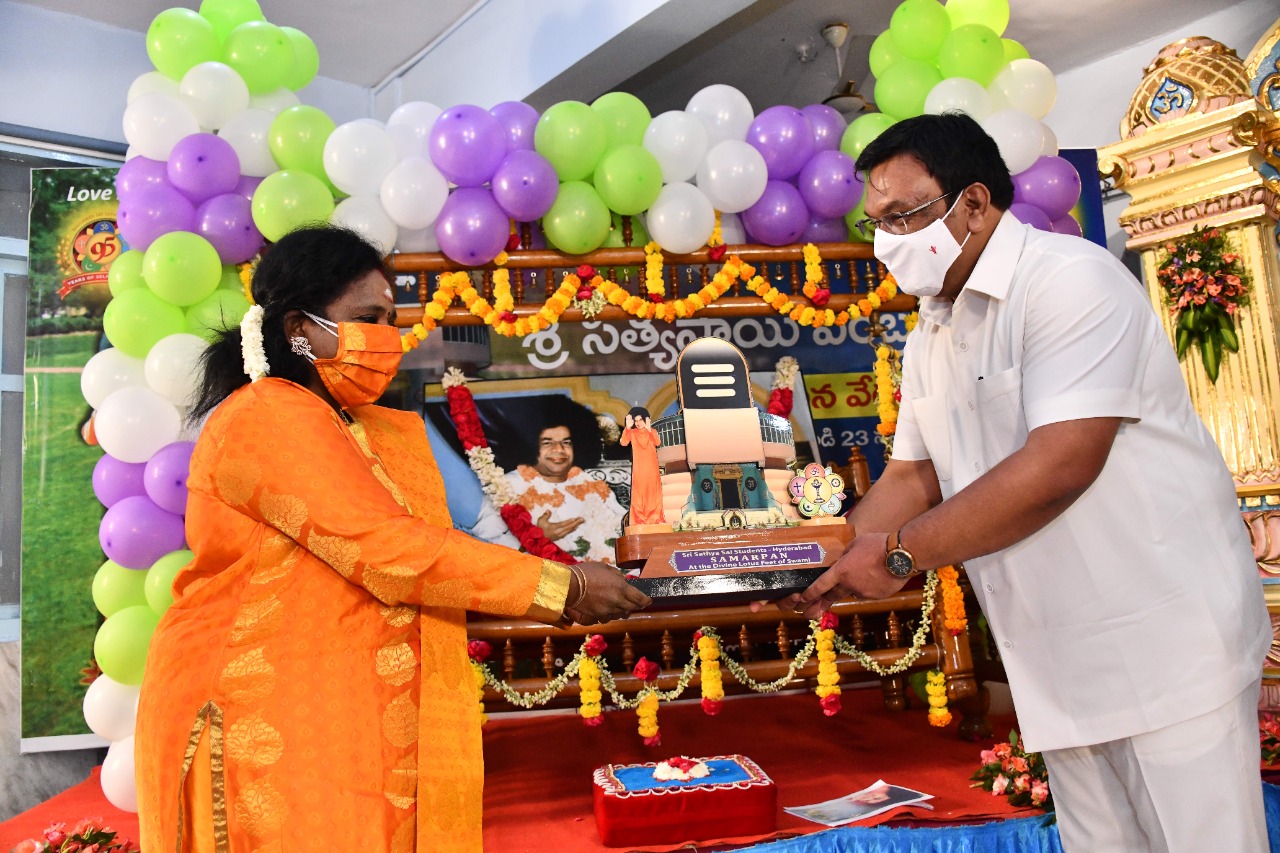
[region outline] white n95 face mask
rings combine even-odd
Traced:
[[[971,233],[966,235],[963,242],[958,244],[944,222],[960,201],[959,196],[945,215],[919,231],[898,236],[880,228],[875,230],[873,247],[876,258],[884,264],[896,280],[901,291],[918,297],[938,295],[942,287],[945,275],[960,254]]]

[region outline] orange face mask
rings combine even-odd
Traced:
[[[321,380],[339,406],[348,409],[373,403],[380,398],[396,374],[403,354],[399,331],[393,326],[388,325],[348,322],[336,323],[305,312],[314,321],[338,339],[337,353],[331,358],[310,358]]]

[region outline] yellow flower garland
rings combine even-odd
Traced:
[[[713,231],[707,242],[708,248],[713,248],[724,243],[722,232],[721,219],[721,212],[716,209],[715,215]]]
[[[644,248],[645,256],[645,289],[648,296],[656,295],[660,297],[665,296],[666,286],[665,286],[663,257],[660,246],[655,242],[650,241]]]
[[[607,301],[639,319],[656,319],[671,322],[678,318],[687,318],[711,304],[724,295],[738,278],[745,282],[755,275],[755,269],[736,256],[730,256],[708,284],[695,293],[683,298],[667,302],[656,303],[632,294],[616,282],[595,278],[592,283],[604,296]]]
[[[877,392],[877,409],[880,422],[877,426],[877,432],[887,439],[895,434],[899,405],[895,397],[899,380],[895,381],[895,374],[900,377],[901,368],[900,353],[888,344],[881,344],[876,347],[876,359],[873,369]]]
[[[958,570],[952,566],[946,566],[937,570],[941,589],[945,628],[955,637],[967,629],[967,620],[963,592],[958,583]]]
[[[816,693],[822,702],[824,714],[832,717],[840,708],[840,699],[841,689],[839,685],[839,674],[836,662],[834,615],[828,612],[823,618],[815,635],[817,655],[819,664]],[[824,627],[829,624],[833,627]]]
[[[715,715],[720,710],[719,704],[724,698],[723,680],[720,665],[720,652],[718,639],[715,635],[701,634],[697,640],[698,655],[700,662],[700,673],[702,708],[709,714]]]
[[[929,705],[928,716],[929,723],[936,727],[946,727],[952,720],[952,716],[947,708],[947,701],[945,681],[945,676],[940,670],[930,670],[926,676],[926,690]]]
[[[487,674],[483,664],[473,660],[471,664],[474,679],[476,686],[477,696],[480,706],[480,720],[482,725],[486,723],[488,718],[485,712],[483,703],[484,693],[484,688],[487,678]]]
[[[602,697],[600,673],[599,665],[593,657],[585,657],[579,667],[578,672],[580,691],[580,700],[579,715],[586,721],[594,720],[600,717],[602,713]]]
[[[638,726],[638,734],[646,740],[647,746],[651,742],[656,746],[659,728],[657,720],[657,714],[659,702],[659,698],[655,690],[651,688],[646,688],[637,708]]]

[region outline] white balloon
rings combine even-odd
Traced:
[[[98,409],[110,395],[124,387],[146,387],[146,380],[143,360],[132,357],[115,348],[108,348],[93,355],[86,363],[81,373],[81,392],[91,408]]]
[[[706,129],[702,122],[683,111],[667,111],[652,119],[644,134],[643,145],[658,161],[661,169],[664,183],[679,183],[692,179],[708,148],[708,137]]]
[[[721,237],[726,245],[738,245],[747,243],[746,233],[739,216],[734,213],[721,212],[720,220],[721,226]]]
[[[156,451],[177,440],[181,426],[181,418],[175,406],[148,387],[128,386],[113,393],[97,408],[94,418],[94,429],[100,445],[106,453],[124,462],[138,463],[147,461]]]
[[[692,252],[704,245],[714,229],[715,213],[712,204],[701,190],[689,183],[673,183],[663,187],[658,197],[646,214],[646,221],[650,235],[665,251],[680,254]]]
[[[1044,138],[1040,156],[1057,156],[1059,152],[1059,143],[1055,132],[1046,124],[1041,121],[1041,127]]]
[[[85,721],[94,733],[109,741],[122,740],[134,734],[137,706],[140,687],[121,684],[101,674],[88,687],[83,702],[83,710]]]
[[[430,103],[421,101],[411,101],[400,106],[391,114],[386,123],[386,129],[396,147],[398,155],[401,159],[413,156],[429,159],[429,139],[430,131],[435,121],[442,113],[442,109]]]
[[[141,156],[140,152],[133,146],[128,146],[125,155],[125,163],[138,156]]]
[[[129,736],[112,743],[102,766],[100,781],[103,792],[110,803],[123,811],[137,813],[137,795],[135,777],[134,735]]]
[[[439,252],[440,248],[434,232],[434,228],[430,227],[420,230],[399,229],[396,250],[402,252]]]
[[[206,342],[198,336],[186,333],[178,333],[167,336],[156,342],[148,352],[145,362],[146,383],[155,391],[175,406],[184,407],[191,405],[194,400],[200,377],[199,359],[207,347]]]
[[[199,124],[189,108],[178,96],[155,92],[151,92],[140,96],[126,107],[123,118],[124,135],[129,144],[136,147],[142,155],[155,160],[167,160],[174,145],[183,138],[200,131]]]
[[[177,96],[179,92],[177,82],[156,71],[148,71],[136,78],[130,86],[127,96],[127,103],[131,103],[142,95],[152,93],[159,93]]]
[[[425,229],[435,221],[448,196],[448,182],[430,160],[416,156],[406,158],[393,168],[382,181],[379,196],[384,210],[400,228],[415,231]]]
[[[183,77],[179,87],[179,93],[202,127],[217,130],[234,117],[248,108],[250,97],[247,85],[237,72],[224,63],[211,61],[198,64],[191,68]]]
[[[384,255],[391,252],[397,241],[398,230],[394,221],[389,217],[376,197],[356,196],[345,199],[337,205],[332,216],[332,222],[358,232]]]
[[[1039,156],[1044,143],[1044,137],[1040,122],[1025,112],[1013,109],[1005,109],[994,113],[980,124],[996,142],[1006,166],[1011,174],[1018,174],[1031,166]]]
[[[385,130],[386,126],[384,122],[378,120],[370,117],[363,117],[352,120],[352,124],[363,124],[368,125]]]
[[[380,127],[358,122],[349,122],[337,127],[324,143],[323,158],[325,172],[336,187],[349,195],[377,195],[384,179],[397,162],[395,146],[387,132]]]
[[[249,106],[253,109],[261,109],[265,110],[273,115],[293,106],[299,105],[301,101],[295,93],[287,88],[282,87],[269,93],[251,96]]]
[[[1027,113],[1041,120],[1052,108],[1056,100],[1057,86],[1052,71],[1040,61],[1024,58],[1014,60],[999,71],[988,88],[1011,107]]]
[[[767,165],[759,151],[745,141],[726,140],[711,147],[697,171],[697,187],[704,193],[715,208],[724,212],[737,213],[747,209],[763,195],[768,180]]]
[[[230,119],[216,133],[231,145],[238,156],[243,176],[264,177],[280,169],[269,149],[269,130],[275,115],[265,109],[245,109]]]
[[[954,77],[942,80],[931,89],[925,100],[924,110],[926,114],[941,114],[948,111],[962,111],[980,123],[993,112],[991,97],[986,89],[974,80],[962,77]]]
[[[741,91],[725,84],[714,84],[700,90],[691,98],[686,107],[686,112],[698,119],[707,130],[709,145],[713,146],[720,142],[728,140],[744,141],[748,130],[755,116],[749,100]]]

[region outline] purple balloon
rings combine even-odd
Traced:
[[[494,199],[510,218],[522,222],[532,221],[540,218],[550,210],[556,198],[559,186],[559,180],[554,168],[543,156],[531,150],[519,150],[509,152],[492,176],[491,184]]]
[[[172,150],[167,161],[167,175],[172,185],[197,204],[215,196],[234,192],[240,179],[240,163],[233,147],[226,140],[211,133],[199,133],[189,135],[178,141]]]
[[[144,479],[145,463],[127,463],[109,455],[103,455],[96,464],[92,476],[92,484],[95,495],[104,506],[109,508],[126,498],[145,494]]]
[[[142,156],[135,156],[123,164],[116,175],[115,184],[117,197],[123,204],[144,188],[169,185],[167,174],[167,164],[163,161],[158,161]]]
[[[755,240],[763,244],[777,246],[797,243],[809,224],[810,214],[797,187],[780,180],[769,180],[760,199],[740,215],[741,220]]]
[[[241,176],[234,190],[235,194],[242,196],[247,200],[252,201],[253,195],[259,184],[263,181],[263,177],[247,176]]]
[[[185,513],[188,494],[187,483],[190,460],[194,447],[194,442],[181,441],[169,444],[157,451],[145,465],[144,486],[148,497],[163,510],[180,515]]]
[[[1015,201],[1032,204],[1040,208],[1052,221],[1066,216],[1079,199],[1082,185],[1080,176],[1072,164],[1059,156],[1041,156],[1028,168],[1014,177],[1015,191]]]
[[[131,496],[123,499],[107,510],[100,525],[100,544],[107,557],[124,567],[134,569],[147,569],[159,558],[172,551],[183,549],[185,542],[183,517],[162,509],[147,496]]]
[[[788,106],[775,106],[766,109],[757,116],[748,129],[746,141],[758,150],[766,162],[768,178],[773,179],[786,179],[795,177],[814,154],[815,149],[814,134],[809,120],[799,109]]]
[[[853,159],[839,151],[828,150],[817,152],[801,170],[798,179],[798,190],[813,216],[824,218],[842,217],[851,211],[861,197],[862,184],[857,178]]]
[[[250,201],[234,192],[213,197],[201,205],[196,211],[196,231],[213,245],[223,264],[237,264],[251,259],[263,245],[263,237],[254,224]]]
[[[1078,237],[1082,237],[1082,228],[1080,224],[1074,217],[1069,215],[1056,219],[1051,222],[1051,230],[1056,233]]]
[[[509,151],[524,150],[534,150],[534,134],[539,115],[536,109],[527,104],[517,101],[506,101],[496,105],[488,111],[504,128]]]
[[[465,104],[446,109],[435,121],[429,135],[429,151],[431,159],[446,179],[461,187],[477,187],[489,181],[507,152],[506,130],[497,118],[478,106]]]
[[[802,108],[801,112],[808,118],[812,127],[815,149],[819,151],[828,150],[837,150],[847,126],[846,122],[841,114],[833,108],[824,104],[812,104]]]
[[[1013,214],[1020,222],[1041,230],[1051,231],[1051,220],[1045,212],[1035,205],[1022,202],[1013,202],[1009,208],[1009,213]]]
[[[488,264],[505,248],[509,233],[508,217],[495,200],[492,191],[482,188],[464,187],[456,190],[448,197],[435,223],[435,235],[443,253],[456,262],[469,266]]]
[[[131,248],[144,252],[157,237],[176,231],[193,231],[195,223],[195,208],[189,199],[172,186],[167,184],[144,187],[133,194],[129,201],[120,205],[116,216],[121,235]]]
[[[824,218],[816,216],[812,217],[801,238],[802,242],[824,243],[847,242],[848,228],[843,217]]]

